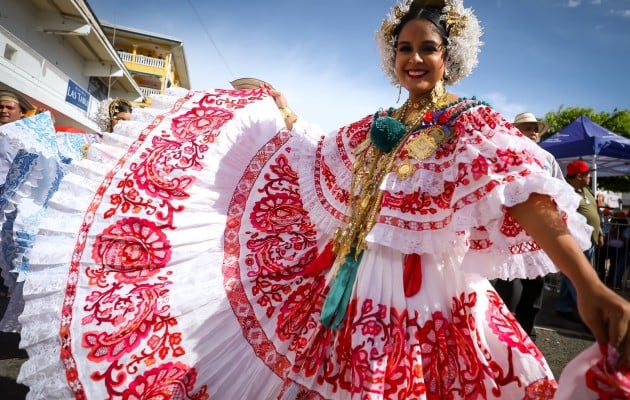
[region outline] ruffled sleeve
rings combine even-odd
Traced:
[[[452,118],[447,124],[450,135],[429,158],[419,160],[410,155],[407,145],[415,139],[413,134],[402,145],[392,171],[385,178],[381,187],[384,193],[382,205],[375,225],[367,237],[366,241],[388,246],[404,253],[429,253],[445,259],[455,252],[462,256],[461,269],[491,278],[533,277],[557,271],[548,257],[524,230],[509,216],[508,208],[527,200],[532,193],[546,194],[552,198],[570,230],[582,248],[588,248],[590,229],[581,215],[576,212],[579,198],[565,181],[552,177],[546,167],[546,152],[522,134],[492,108],[472,100],[460,100],[447,109]],[[298,145],[296,154],[304,203],[323,236],[332,234],[338,226],[348,221],[353,164],[356,160],[355,150],[367,137],[371,123],[371,115],[321,138],[313,145],[314,135],[301,135],[309,138],[310,145]],[[414,172],[404,175],[397,173],[402,167]]]
[[[532,193],[544,194],[552,198],[570,231],[583,249],[590,247],[590,227],[577,211],[579,200],[572,187],[562,180],[552,177],[546,166],[546,152],[524,136],[498,113],[487,106],[479,106],[463,114],[455,122],[454,127],[459,137],[459,144],[455,151],[455,162],[457,173],[451,205],[453,209],[453,226],[458,231],[466,232],[469,245],[462,267],[467,271],[480,273],[490,278],[501,278],[532,277],[557,271],[545,253],[510,215],[507,208],[527,200]]]

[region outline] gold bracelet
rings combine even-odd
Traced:
[[[284,120],[286,120],[289,116],[293,115],[293,112],[287,105],[279,110]]]

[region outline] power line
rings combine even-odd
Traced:
[[[221,52],[217,45],[213,39],[212,36],[206,26],[197,9],[193,5],[191,0],[187,0],[187,1],[191,8],[194,12],[197,17],[202,28],[206,34],[216,51],[219,57],[227,70],[234,79],[235,75],[229,66],[225,58]]]

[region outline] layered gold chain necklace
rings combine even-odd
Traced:
[[[419,128],[426,113],[440,104],[445,103],[446,95],[445,90],[441,96],[432,96],[418,103],[407,100],[401,108],[395,111],[391,109],[384,116],[377,113],[373,125],[377,124],[379,118],[391,118],[381,122],[386,123],[403,122],[402,129],[398,134],[399,137],[386,144],[378,144],[380,137],[376,136],[373,128],[369,137],[355,151],[356,159],[353,165],[353,177],[350,189],[351,199],[349,221],[347,225],[338,229],[334,234],[335,251],[338,261],[342,261],[351,251],[357,258],[367,247],[365,239],[375,224],[381,205],[383,194],[381,185],[385,177],[392,169],[400,148],[406,141],[409,136]],[[387,133],[378,132],[382,135]]]
[[[457,113],[452,114],[449,108],[457,103],[446,104],[447,94],[443,85],[436,85],[429,98],[419,103],[415,104],[408,100],[400,109],[381,110],[375,114],[368,137],[354,149],[355,161],[352,167],[353,176],[350,189],[349,220],[347,224],[337,229],[333,238],[334,261],[328,261],[336,267],[331,285],[322,308],[320,320],[323,325],[332,329],[338,329],[343,322],[349,305],[356,276],[364,251],[367,247],[366,238],[374,226],[380,212],[383,195],[382,184],[386,176],[391,172],[403,146],[411,158],[421,161],[431,156],[445,139],[450,136],[449,123],[467,109],[485,103],[475,100],[459,108]],[[395,169],[399,179],[405,179],[413,174],[414,166],[407,160],[403,160]],[[409,136],[420,130],[419,134],[412,138]]]

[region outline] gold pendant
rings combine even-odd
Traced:
[[[413,166],[409,160],[405,160],[397,167],[396,172],[397,175],[400,180],[404,180],[408,178],[412,175],[414,169]]]
[[[442,141],[447,137],[443,127],[440,125],[432,125],[424,130],[416,137],[409,142],[405,147],[412,157],[419,161],[426,160],[435,152]]]

